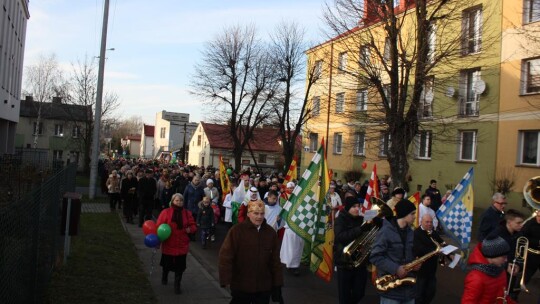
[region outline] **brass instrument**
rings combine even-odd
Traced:
[[[400,280],[397,275],[392,275],[388,274],[376,279],[375,284],[377,290],[384,292],[402,285],[403,284],[409,284],[411,285],[416,283],[416,279],[412,277],[406,277]],[[439,253],[442,248],[432,237],[431,241],[435,244],[436,248],[435,250],[403,266],[407,272],[411,271],[413,268]]]
[[[362,226],[367,225],[372,225],[373,227],[347,245],[343,250],[343,257],[345,262],[352,264],[355,268],[360,266],[370,254],[372,244],[378,231],[380,228],[371,221],[362,223]],[[387,206],[385,202],[380,199],[375,197],[371,197],[370,201],[372,204],[372,210],[378,210],[377,218],[393,216],[393,212],[390,207]]]
[[[526,201],[533,209],[540,209],[540,176],[537,176],[530,179],[529,180],[525,185],[523,190],[523,194]]]

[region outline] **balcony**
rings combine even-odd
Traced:
[[[479,102],[477,98],[475,97],[471,97],[473,98],[460,98],[459,101],[459,111],[458,115],[461,117],[475,117],[479,116]]]

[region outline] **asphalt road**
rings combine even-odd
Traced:
[[[317,277],[306,267],[302,266],[300,276],[295,276],[284,268],[284,286],[282,290],[284,298],[286,303],[300,303],[321,304],[338,303],[337,286],[337,279],[334,277],[331,282],[327,283]],[[463,291],[463,284],[466,273],[459,269],[451,269],[447,267],[439,267],[437,274],[437,292],[433,303],[440,304],[453,304],[460,303],[461,295]],[[212,276],[217,280],[219,276],[218,271],[218,255],[222,240],[226,237],[227,226],[221,222],[217,227],[216,236],[216,242],[210,243],[207,249],[203,249],[199,242],[191,244],[190,250],[193,255]],[[530,289],[530,294],[521,293],[519,303],[535,304],[540,294],[540,274],[538,271],[527,287]],[[368,283],[366,287],[366,295],[361,303],[379,303],[379,298],[372,284]]]

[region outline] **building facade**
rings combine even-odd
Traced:
[[[186,147],[191,138],[193,133],[197,127],[197,123],[189,122],[189,114],[163,111],[156,113],[155,127],[154,132],[154,145],[153,156],[154,158],[159,157],[162,152],[169,152],[173,153],[181,150],[184,144],[184,137],[185,139]]]
[[[201,122],[196,129],[189,144],[189,154],[188,163],[192,165],[205,166],[203,167],[211,166],[215,168],[219,167],[219,157],[221,156],[225,164],[235,167],[234,155],[232,154],[233,144],[229,134],[229,127],[224,125]],[[282,149],[279,143],[278,130],[273,128],[263,127],[265,128],[257,128],[254,133],[254,140],[250,143],[251,151],[246,147],[242,157],[242,169],[259,167],[262,170],[274,171],[282,168],[283,162],[281,153]]]
[[[26,34],[27,21],[30,17],[28,7],[29,0],[4,0],[0,14],[0,156],[5,153],[10,154],[14,153],[15,141],[15,135],[19,119],[22,76]]]
[[[144,158],[146,159],[153,158],[154,144],[154,126],[145,124],[143,124],[141,137],[140,150],[140,157]]]
[[[82,136],[85,132],[84,127],[88,121],[92,121],[92,110],[91,106],[84,106],[63,104],[60,98],[54,98],[52,102],[44,102],[34,101],[30,96],[25,99],[20,101],[21,107],[19,122],[17,126],[15,141],[15,147],[25,149],[34,149],[49,150],[48,159],[50,162],[77,163],[80,170],[84,170],[84,161],[85,153],[87,153]]]
[[[433,64],[421,90],[418,107],[409,112],[418,116],[419,131],[408,150],[409,171],[407,177],[409,192],[424,191],[432,178],[437,180],[441,191],[451,190],[471,166],[475,169],[475,206],[483,208],[489,204],[497,181],[509,175],[516,185],[510,191],[510,198],[520,205],[520,192],[526,179],[540,174],[538,159],[539,104],[535,87],[538,46],[526,52],[517,52],[516,47],[528,45],[540,31],[534,30],[540,4],[530,0],[521,1],[524,7],[514,5],[516,1],[496,1],[468,0],[457,2],[444,20],[439,20],[429,27],[427,64]],[[346,171],[363,171],[367,180],[374,163],[380,176],[390,175],[387,153],[392,141],[388,134],[390,122],[384,119],[385,110],[391,107],[392,93],[390,74],[384,69],[394,63],[389,63],[391,53],[383,22],[368,14],[376,9],[367,12],[357,27],[307,51],[308,61],[319,78],[310,92],[310,106],[312,118],[306,125],[303,145],[306,153],[301,166],[306,167],[323,137],[327,143],[327,159],[336,179],[342,179]],[[400,44],[397,49],[403,56],[396,61],[401,66],[413,51],[414,43],[406,39],[415,36],[416,28],[414,9],[408,1],[394,1],[401,26]],[[368,69],[377,70],[380,87],[365,79]],[[408,100],[415,93],[411,84],[407,91],[400,87],[396,94],[406,92]],[[368,168],[361,169],[365,162]]]

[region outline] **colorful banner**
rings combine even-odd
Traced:
[[[376,168],[376,164],[374,164],[373,169],[369,183],[369,185],[366,193],[364,202],[362,206],[362,212],[363,214],[366,210],[370,210],[372,206],[371,201],[371,197],[375,197],[378,198],[379,196],[379,189],[377,173]]]
[[[222,191],[222,201],[224,201],[226,196],[230,191],[230,181],[221,155],[219,157],[220,164],[219,167],[220,180]]]

